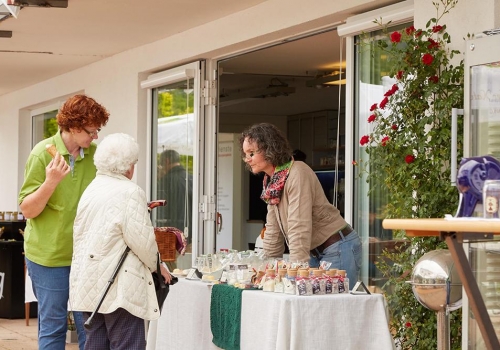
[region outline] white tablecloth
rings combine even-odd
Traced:
[[[365,295],[335,294],[337,295],[296,296],[258,291],[244,291],[242,295],[241,326],[241,350],[263,349],[268,350],[339,349],[390,350],[395,348],[389,331],[384,298],[381,294]],[[161,318],[150,323],[147,340],[147,350],[220,349],[211,342],[212,338],[210,327],[210,308],[211,286],[200,281],[191,281],[180,278],[179,283],[172,287],[166,300]]]
[[[388,321],[386,314],[385,302],[381,294],[363,295],[339,294],[300,296],[273,293],[257,292],[243,292],[242,304],[241,333],[240,345],[242,350],[259,349],[278,350],[293,349],[297,350],[310,349],[352,349],[375,350],[394,349],[394,344],[388,328]]]
[[[211,285],[200,281],[187,280],[183,278],[179,278],[179,282],[171,287],[163,307],[162,314],[159,320],[150,322],[147,338],[147,350],[151,350],[155,349],[159,350],[220,349],[212,343],[212,334],[210,328],[210,317]]]

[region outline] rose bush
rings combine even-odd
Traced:
[[[380,23],[384,36],[375,42],[376,48],[384,53],[393,83],[379,102],[372,105],[367,121],[371,126],[371,133],[361,136],[359,142],[369,155],[367,162],[353,161],[354,165],[360,166],[360,173],[370,185],[369,195],[385,195],[382,216],[386,218],[418,218],[441,217],[448,213],[455,213],[458,203],[458,193],[456,188],[450,185],[450,171],[456,171],[456,165],[461,157],[463,123],[459,120],[458,159],[451,159],[451,108],[463,108],[463,87],[464,69],[463,60],[454,66],[450,61],[461,52],[447,48],[451,41],[445,24],[439,24],[445,14],[456,5],[457,0],[441,0],[434,3],[437,15],[428,21],[424,30],[411,26],[395,31],[389,30],[389,26]],[[433,238],[408,238],[408,244],[392,252],[384,251],[376,266],[389,281],[384,285],[391,314],[391,329],[401,349],[429,349],[437,347],[436,314],[418,303],[407,280],[417,260],[428,251],[446,247],[445,243]],[[457,310],[450,314],[452,349],[461,349],[461,311]],[[396,238],[405,238],[404,232],[395,232]]]

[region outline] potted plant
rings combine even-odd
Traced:
[[[451,159],[451,108],[463,108],[463,85],[464,69],[463,60],[456,65],[450,63],[459,52],[448,48],[451,38],[441,20],[456,4],[457,0],[441,0],[433,2],[437,15],[427,22],[425,29],[418,29],[412,26],[396,31],[388,31],[388,24],[379,23],[383,29],[384,35],[373,44],[384,53],[393,83],[380,102],[372,105],[368,119],[372,131],[360,138],[360,145],[364,147],[369,156],[364,164],[360,161],[352,163],[360,166],[360,173],[370,185],[369,195],[385,195],[381,216],[385,218],[419,218],[442,217],[446,214],[455,212],[458,204],[458,193],[456,188],[450,185],[450,171],[456,171],[455,167],[461,157],[463,123],[459,121],[458,159]],[[392,252],[385,251],[375,265],[388,280],[384,287],[391,316],[390,326],[400,349],[429,349],[437,347],[436,313],[423,307],[414,297],[411,286],[406,282],[417,260],[429,251],[447,246],[437,238],[413,238]],[[451,334],[451,349],[461,349],[461,309],[450,314]],[[406,238],[405,232],[395,232],[395,238]]]
[[[77,334],[76,327],[74,319],[74,316],[72,311],[68,311],[67,316],[67,328],[66,343],[78,343],[78,339]]]

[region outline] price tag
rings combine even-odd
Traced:
[[[227,271],[223,271],[221,276],[220,281],[222,283],[227,283],[227,279],[228,275]]]
[[[196,273],[196,269],[194,268],[190,268],[188,272],[186,278],[187,279],[195,280],[199,280],[200,279],[197,275]]]

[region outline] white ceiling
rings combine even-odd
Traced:
[[[0,30],[12,31],[12,38],[0,38],[0,96],[46,80],[136,47],[144,45],[262,3],[267,0],[217,0],[216,4],[205,0],[68,0],[68,8],[23,7],[20,11],[17,19],[12,17],[0,22]],[[345,58],[345,51],[340,52],[341,43],[335,30],[246,54],[221,62],[220,93],[225,94],[276,84],[275,77],[297,90],[287,97],[254,99],[220,108],[224,113],[247,113],[251,110],[257,114],[290,115],[312,110],[336,109],[340,100],[337,87],[326,89],[305,88],[305,82],[322,72],[338,70]],[[360,13],[398,0],[379,0],[355,9]]]
[[[68,0],[68,8],[25,7],[20,10],[17,19],[12,17],[0,22],[0,31],[12,31],[12,38],[0,38],[0,95],[5,94],[32,85],[133,48],[141,46],[254,6],[266,0],[217,0],[216,5],[213,1],[199,0],[149,0],[145,1],[129,0]]]

